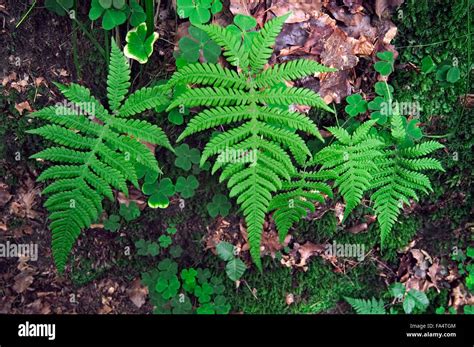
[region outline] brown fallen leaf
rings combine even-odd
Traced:
[[[291,14],[285,23],[297,23],[304,22],[317,15],[320,13],[322,6],[322,1],[320,0],[305,1],[283,0],[273,0],[270,8],[268,9],[276,16],[281,16],[291,11]]]
[[[16,104],[15,105],[15,109],[22,115],[25,110],[29,112],[32,112],[32,109],[28,101],[26,101]]]
[[[146,298],[148,294],[148,289],[147,287],[142,285],[140,279],[138,278],[133,281],[131,286],[127,291],[128,296],[135,306],[139,308],[143,306],[143,304],[146,302]]]
[[[300,245],[296,243],[294,245],[294,249],[298,253],[300,258],[298,263],[295,262],[295,266],[303,268],[303,270],[307,271],[307,263],[309,259],[313,256],[323,254],[325,250],[325,249],[324,245],[311,243],[312,242],[307,241],[304,245]]]
[[[10,208],[10,213],[24,218],[35,219],[37,218],[39,214],[34,208],[36,204],[36,200],[39,198],[40,190],[37,186],[36,188],[34,182],[29,176],[26,180],[26,184],[20,188],[18,195],[15,197],[15,201],[11,203]]]
[[[398,7],[402,4],[403,4],[404,0],[376,0],[375,5],[375,12],[379,18],[382,18],[384,14],[386,14],[387,10],[391,10]]]
[[[346,231],[350,233],[357,234],[361,232],[366,231],[368,227],[368,224],[366,223],[361,223],[359,224],[354,226],[350,228],[346,229]]]
[[[288,293],[285,298],[285,301],[288,306],[289,306],[295,302],[294,294],[290,293]]]
[[[241,14],[249,16],[252,15],[252,12],[256,7],[259,3],[259,0],[230,0],[230,4],[229,8],[233,15]]]
[[[12,196],[9,192],[9,186],[4,183],[0,182],[0,208],[3,208],[10,200]]]
[[[30,287],[34,280],[34,277],[28,272],[22,272],[20,273],[14,277],[15,282],[13,286],[13,290],[18,293],[23,293],[26,289]]]

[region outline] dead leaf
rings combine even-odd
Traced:
[[[131,288],[127,290],[127,293],[130,299],[136,307],[141,308],[146,301],[146,298],[148,294],[148,290],[147,287],[142,285],[140,279],[138,278],[132,282]]]
[[[334,208],[335,215],[338,221],[338,224],[341,224],[344,218],[344,210],[345,206],[343,203],[337,202]]]
[[[22,272],[17,275],[14,277],[15,282],[13,286],[13,290],[18,293],[23,293],[26,289],[30,287],[34,280],[34,277],[28,272]]]
[[[19,192],[14,201],[10,206],[10,213],[24,218],[35,219],[38,217],[39,213],[33,209],[36,204],[36,200],[39,196],[40,192],[39,188],[34,186],[34,182],[29,176],[26,180],[26,184],[20,188]]]
[[[9,189],[7,184],[0,182],[0,208],[3,208],[10,200],[12,196],[9,192]]]
[[[32,109],[28,101],[26,101],[16,104],[15,105],[15,109],[22,115],[25,110],[29,112],[32,112]]]
[[[241,14],[245,15],[250,16],[252,12],[259,3],[259,0],[230,0],[230,4],[229,8],[233,15]]]
[[[288,306],[289,306],[295,302],[294,294],[290,293],[289,292],[286,296],[285,301]]]
[[[281,16],[291,11],[291,14],[285,23],[297,23],[304,22],[308,20],[313,17],[317,16],[320,12],[322,7],[322,1],[320,0],[305,1],[283,0],[272,0],[272,6],[268,9],[276,16]]]
[[[375,7],[375,11],[379,18],[381,18],[385,14],[386,10],[391,10],[403,4],[404,0],[376,0]]]
[[[356,225],[350,228],[346,229],[346,231],[354,234],[358,234],[359,233],[367,230],[368,226],[368,224],[366,223],[363,223]]]

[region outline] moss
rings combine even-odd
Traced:
[[[336,274],[330,265],[319,258],[313,258],[307,272],[285,268],[280,265],[268,269],[268,261],[264,274],[256,273],[249,273],[245,278],[249,288],[242,282],[239,289],[235,290],[231,298],[231,302],[234,311],[239,312],[260,314],[305,313],[318,313],[327,311],[334,307],[345,296],[367,296],[378,295],[378,288],[384,288],[383,284],[375,285],[380,281],[375,266],[369,262],[365,262],[345,274]],[[295,301],[291,306],[286,304],[287,294],[293,294]],[[256,288],[255,298],[250,290]],[[228,293],[232,292],[230,287]]]

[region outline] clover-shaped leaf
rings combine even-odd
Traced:
[[[239,40],[243,40],[245,50],[250,51],[252,44],[253,39],[257,33],[256,31],[251,31],[258,25],[254,17],[239,14],[234,17],[234,23],[226,27],[226,30],[230,32],[239,38]]]
[[[418,140],[422,138],[423,136],[422,130],[419,128],[418,123],[419,125],[419,120],[415,119],[411,119],[408,123],[408,121],[406,121],[406,130],[407,136],[408,136],[416,140]]]
[[[198,28],[192,26],[188,29],[190,37],[185,36],[179,40],[178,44],[180,49],[180,53],[178,57],[182,58],[188,63],[198,62],[201,52],[206,62],[217,63],[219,57],[221,53],[221,48],[213,41],[210,38],[204,31]]]
[[[168,115],[168,119],[170,122],[171,123],[177,125],[181,125],[184,123],[184,119],[183,115],[184,114],[179,111],[179,108],[175,108],[169,112]],[[189,114],[189,112],[187,109],[187,113]]]
[[[135,27],[146,21],[146,14],[144,10],[140,5],[137,0],[130,0],[130,12],[131,12],[129,21],[132,26]]]
[[[467,305],[463,307],[464,314],[474,314],[474,305]]]
[[[392,94],[393,94],[394,88],[390,85],[384,82],[378,82],[374,84],[374,89],[376,93],[376,94],[386,99],[390,99]]]
[[[224,293],[225,289],[225,287],[220,277],[212,277],[210,282],[213,287],[214,294],[219,295]]]
[[[178,267],[177,263],[170,259],[163,259],[158,265],[158,269],[163,272],[167,272],[173,275],[177,274],[178,268]]]
[[[172,241],[171,237],[167,235],[161,235],[158,240],[162,248],[166,248],[171,245]]]
[[[377,53],[377,57],[381,60],[377,62],[376,62],[374,66],[375,70],[381,74],[382,76],[386,76],[390,75],[393,71],[394,60],[394,56],[393,52],[385,51],[386,52],[381,52]]]
[[[170,299],[176,295],[177,295],[179,289],[181,285],[177,277],[177,276],[174,275],[169,278],[161,277],[159,277],[155,287],[155,290],[160,293],[161,293],[162,297],[167,300]]]
[[[103,222],[104,226],[104,229],[107,230],[114,232],[115,232],[119,229],[120,225],[120,217],[117,215],[113,214],[111,215],[110,215],[108,219]]]
[[[184,122],[184,115],[189,115],[190,112],[188,107],[182,105],[172,109],[168,114],[168,120],[173,124],[178,125],[182,125]],[[173,98],[177,98],[178,97],[182,94],[189,90],[188,86],[183,84],[179,84],[175,86],[173,93]]]
[[[219,214],[223,217],[227,216],[231,207],[231,204],[226,196],[222,194],[217,194],[213,197],[212,202],[211,202],[207,204],[207,209],[209,213],[210,216],[214,218]]]
[[[199,164],[201,154],[199,150],[195,148],[190,148],[187,144],[183,144],[175,148],[175,153],[177,157],[176,158],[174,163],[176,167],[180,168],[186,171],[190,170],[193,164]]]
[[[231,307],[226,298],[222,295],[219,295],[215,297],[214,302],[214,309],[216,314],[228,314],[230,311]]]
[[[144,256],[148,254],[148,244],[145,240],[141,239],[137,241],[134,243],[138,255]]]
[[[173,307],[172,312],[174,314],[188,314],[192,312],[192,304],[188,296],[187,296],[183,294],[179,294],[171,300],[171,306]]]
[[[470,272],[468,276],[466,278],[466,285],[469,290],[469,291],[474,292],[474,273]]]
[[[178,177],[176,184],[176,191],[180,193],[182,198],[186,199],[191,197],[194,196],[195,192],[199,185],[199,183],[195,176],[191,175],[186,178],[182,177],[183,176]]]
[[[127,43],[124,49],[124,53],[126,57],[133,59],[137,61],[141,64],[146,64],[153,52],[153,48],[154,44],[159,37],[158,33],[154,32],[147,38],[147,24],[144,22],[132,29],[127,33],[126,38]]]
[[[214,305],[211,303],[204,303],[206,304],[202,304],[201,306],[197,308],[196,313],[199,314],[215,314]]]
[[[166,232],[170,235],[174,235],[178,232],[177,231],[176,227],[168,227],[166,230]]]
[[[174,245],[176,246],[171,246],[169,250],[169,254],[174,258],[179,258],[182,254],[183,250],[182,249],[179,245]]]
[[[466,256],[472,259],[474,259],[474,247],[468,247],[466,251]]]
[[[198,268],[200,269],[197,269],[198,274],[197,275],[198,280],[200,284],[207,283],[208,279],[211,277],[211,273],[209,269],[204,269]]]
[[[354,94],[347,97],[346,100],[348,104],[345,108],[346,113],[350,116],[354,117],[367,111],[367,101],[363,99],[363,97],[359,94]]]
[[[229,261],[233,259],[235,257],[234,252],[234,247],[231,243],[224,241],[222,241],[216,245],[216,251],[218,255],[221,259],[225,261]]]
[[[177,3],[178,10],[178,14],[180,18],[189,18],[190,22],[194,25],[207,23],[211,18],[211,12],[210,12],[213,0],[178,0]],[[214,10],[218,10],[218,7],[215,7]]]
[[[186,269],[182,270],[181,275],[181,277],[185,283],[189,286],[193,286],[196,284],[196,280],[197,272],[194,268],[188,268],[190,269]]]
[[[167,208],[170,202],[169,197],[175,194],[175,187],[172,182],[170,178],[165,178],[160,180],[159,184],[154,183],[150,184],[144,184],[142,187],[142,191],[146,194],[151,196],[148,200],[148,205],[152,208]]]
[[[196,285],[194,292],[195,296],[199,298],[198,299],[201,304],[209,302],[211,300],[211,296],[213,293],[213,287],[208,283],[204,283],[200,286]]]
[[[160,252],[160,246],[155,242],[149,242],[147,246],[147,254],[153,256],[157,256]]]
[[[214,0],[214,1],[211,7],[211,13],[214,15],[222,11],[223,7],[221,0]]]
[[[128,13],[129,9],[123,0],[92,0],[90,9],[89,14],[89,19],[93,21],[96,20],[102,16],[102,27],[106,30],[110,30],[124,23],[128,17]],[[118,6],[123,5],[120,7]]]
[[[152,170],[142,164],[136,162],[135,169],[138,179],[144,179],[145,183],[155,183],[159,175],[155,170]]]
[[[45,0],[44,4],[47,9],[61,16],[64,16],[74,5],[74,0]]]
[[[379,96],[378,95],[375,99],[368,103],[368,108],[374,112],[371,112],[370,118],[376,120],[378,124],[385,124],[387,120],[388,116],[388,110],[386,110],[387,103],[383,97]]]
[[[129,202],[128,207],[125,203],[120,205],[119,214],[128,222],[129,222],[139,217],[141,213],[136,202],[133,201]]]

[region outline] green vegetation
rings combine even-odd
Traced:
[[[109,106],[113,113],[109,113],[90,93],[88,89],[76,84],[69,86],[57,85],[65,97],[73,104],[48,107],[32,114],[33,117],[54,123],[29,131],[61,146],[48,148],[31,157],[68,164],[51,166],[37,178],[38,182],[49,180],[54,180],[42,193],[49,196],[44,205],[50,212],[50,227],[53,234],[52,248],[55,261],[59,271],[63,272],[69,252],[82,229],[88,227],[99,218],[102,208],[103,197],[113,200],[112,186],[128,195],[127,180],[138,188],[138,182],[133,163],[138,162],[146,166],[153,171],[160,172],[156,159],[145,145],[135,139],[141,139],[167,148],[172,149],[166,136],[160,128],[145,121],[125,119],[163,103],[166,98],[160,87],[139,89],[125,100],[130,84],[130,69],[129,64],[113,40],[107,87]],[[90,121],[87,116],[93,116],[102,122],[102,125]],[[71,131],[71,128],[79,130],[82,134]]]

